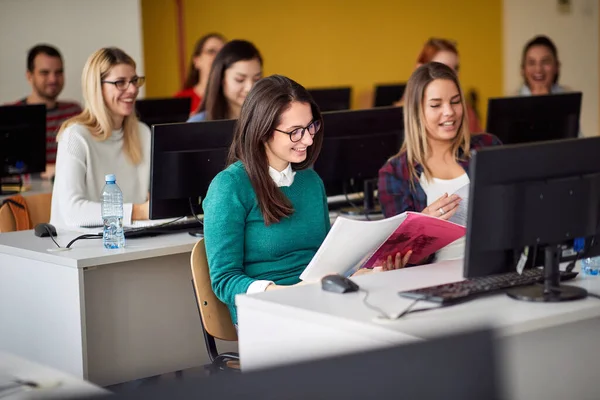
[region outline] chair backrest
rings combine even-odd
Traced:
[[[191,254],[191,265],[194,287],[203,325],[207,333],[215,338],[228,341],[238,341],[237,332],[232,322],[230,312],[226,305],[219,300],[215,295],[212,289],[209,272],[209,268],[206,253],[204,240],[200,240],[194,247]]]
[[[50,221],[51,203],[52,193],[43,193],[41,194],[37,194],[24,196],[31,228],[40,223],[47,223]],[[17,231],[17,225],[15,217],[8,204],[5,204],[0,207],[0,233]]]

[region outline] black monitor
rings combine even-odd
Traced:
[[[505,144],[516,144],[560,139],[577,138],[579,131],[579,124],[582,96],[580,92],[548,95],[499,98],[491,98],[488,102],[488,108],[486,132],[494,134]]]
[[[106,398],[130,400],[139,399],[217,399],[222,400],[245,399],[333,399],[367,399],[470,400],[495,400],[505,398],[500,360],[495,335],[491,330],[479,329],[475,331],[457,333],[415,342],[362,351],[298,363],[239,373],[222,373],[187,377],[187,371],[183,371],[183,379],[175,380],[161,379],[156,383],[143,384],[135,390],[124,389],[116,394],[107,394]]]
[[[235,120],[220,120],[194,123],[185,123],[153,125],[152,130],[150,196],[150,219],[157,219],[186,216],[192,214],[192,206],[195,214],[201,214],[201,203],[213,178],[225,168],[228,152],[233,136]]]
[[[346,194],[365,191],[365,206],[368,210],[373,209],[372,194],[379,170],[389,158],[398,152],[403,141],[404,134],[403,111],[401,107],[382,107],[373,109],[331,112],[323,112],[324,130],[324,137],[321,151],[314,168],[322,179],[328,196]]]
[[[23,174],[44,172],[46,168],[46,105],[8,105],[0,107],[0,178],[6,178],[15,176],[19,177]]]
[[[406,83],[401,83],[397,84],[380,84],[375,86],[375,92],[374,107],[379,107],[390,106],[402,99],[406,87]]]
[[[546,281],[544,285],[515,289],[518,293],[514,297],[538,301],[557,301],[585,297],[585,291],[562,285],[558,291],[549,288],[558,286],[558,266],[561,256],[561,246],[578,238],[587,238],[586,248],[583,253],[588,256],[600,253],[596,238],[600,230],[600,137],[583,139],[573,139],[486,148],[473,153],[470,169],[471,179],[464,270],[464,277],[477,277],[515,271],[519,258],[525,254],[532,257],[542,250]]]
[[[135,102],[136,111],[140,120],[149,126],[156,124],[161,124],[183,122],[187,121],[190,115],[191,99],[186,97],[180,98],[141,99]]]
[[[319,107],[321,112],[346,110],[350,109],[351,97],[351,87],[340,87],[338,88],[322,88],[308,89],[308,91]]]

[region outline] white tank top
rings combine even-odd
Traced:
[[[428,182],[423,172],[420,177],[420,183],[427,197],[427,206],[439,199],[445,193],[452,194],[470,183],[470,179],[466,173],[456,178],[448,180],[433,178]],[[435,261],[455,260],[464,258],[465,244],[465,236],[451,243],[438,251],[435,256]],[[463,195],[461,204],[464,208],[468,203],[468,196]]]

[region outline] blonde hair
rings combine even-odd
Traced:
[[[102,88],[102,81],[114,66],[121,64],[129,65],[136,69],[136,62],[121,49],[112,47],[99,49],[89,57],[83,69],[82,78],[82,84],[84,103],[84,110],[78,115],[69,119],[63,123],[57,136],[57,142],[64,129],[73,124],[80,124],[88,128],[94,138],[99,141],[104,141],[110,138],[113,129],[110,114],[103,97]],[[139,164],[142,160],[142,153],[138,119],[134,112],[123,119],[123,151],[133,165]]]
[[[426,126],[423,103],[425,90],[430,83],[438,79],[451,80],[456,86],[460,95],[463,112],[458,132],[452,143],[451,151],[458,161],[461,149],[463,158],[469,158],[470,138],[469,127],[465,100],[455,72],[449,67],[444,64],[436,62],[431,62],[421,66],[414,71],[407,83],[405,93],[404,116],[405,134],[403,144],[398,155],[406,152],[408,168],[413,183],[420,180],[414,164],[420,164],[427,180],[431,180],[432,174],[426,163],[430,155],[430,148],[428,144]]]

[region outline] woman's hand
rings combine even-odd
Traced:
[[[140,220],[148,220],[149,218],[149,201],[148,199],[145,203],[139,204],[134,204],[132,208],[132,219],[133,221]]]
[[[423,210],[422,213],[428,215],[440,218],[441,219],[448,220],[455,214],[462,199],[456,194],[449,195],[446,193]]]
[[[400,252],[396,253],[395,258],[390,255],[386,258],[382,265],[374,267],[373,269],[362,268],[355,272],[352,277],[363,275],[375,272],[395,270],[404,268],[407,264],[413,252],[410,249],[403,257]]]

